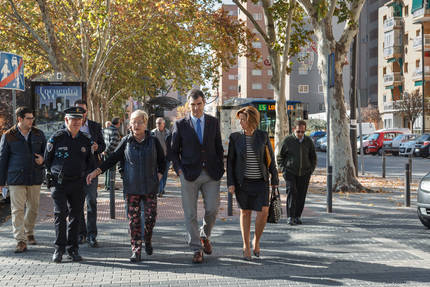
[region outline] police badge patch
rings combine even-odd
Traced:
[[[49,142],[48,144],[47,142],[47,147],[46,148],[48,152],[51,152],[53,148],[53,144]]]
[[[81,147],[81,152],[84,153],[86,152],[86,148],[85,147]]]

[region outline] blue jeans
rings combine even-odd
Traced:
[[[165,189],[164,191],[166,184],[168,175],[168,171],[170,167],[170,161],[167,161],[166,166],[166,168],[162,178],[160,181],[159,186],[159,194],[163,194],[165,193]]]
[[[90,185],[84,185],[85,197],[87,205],[87,219],[85,222],[85,216],[82,210],[80,229],[80,235],[84,235],[88,238],[90,237],[97,238],[97,197],[98,177],[94,178]]]

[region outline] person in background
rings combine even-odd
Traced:
[[[112,124],[112,122],[110,121],[106,121],[105,124],[105,128],[109,128]]]
[[[282,171],[286,183],[287,201],[286,212],[287,210],[287,223],[290,225],[302,224],[301,216],[304,208],[307,191],[311,175],[316,168],[317,160],[314,144],[311,138],[305,135],[306,129],[306,121],[300,120],[295,122],[293,130],[293,134],[286,137],[281,144],[281,148],[277,157],[277,161],[278,165]]]
[[[98,178],[95,178],[90,185],[85,185],[84,188],[86,196],[87,208],[87,220],[86,222],[84,212],[82,212],[80,223],[80,230],[79,243],[81,244],[85,242],[85,238],[90,247],[98,247],[97,236],[97,198]],[[80,129],[80,131],[88,135],[93,142],[93,149],[95,158],[98,166],[102,163],[101,155],[105,148],[105,144],[102,132],[102,128],[100,124],[94,121],[88,120],[88,106],[86,101],[82,100],[75,101],[75,107],[80,107],[84,110],[83,117],[83,123]]]
[[[157,127],[151,131],[152,135],[154,135],[159,141],[163,149],[165,157],[166,157],[166,168],[162,178],[160,182],[158,196],[161,197],[165,194],[165,187],[170,166],[170,162],[167,157],[168,150],[167,147],[170,143],[171,142],[167,140],[170,139],[170,135],[171,133],[165,127],[165,122],[164,118],[160,117],[159,116],[156,120],[156,125]]]
[[[17,244],[15,248],[15,253],[21,253],[27,250],[27,244],[32,245],[37,245],[34,235],[34,229],[39,210],[40,189],[43,181],[44,162],[43,155],[45,150],[46,142],[44,133],[33,126],[34,120],[34,115],[32,110],[27,107],[18,107],[15,113],[18,123],[13,127],[8,130],[1,136],[0,147],[0,192],[7,183],[9,187],[11,203],[12,222],[13,234]]]
[[[223,150],[221,139],[220,126],[217,119],[209,115],[204,113],[205,100],[203,92],[197,89],[192,89],[188,95],[188,102],[191,108],[191,114],[182,119],[175,122],[172,136],[171,151],[171,157],[176,174],[180,177],[181,185],[182,204],[185,218],[185,222],[188,235],[188,243],[193,253],[192,263],[203,263],[203,253],[212,254],[212,246],[210,242],[210,236],[215,223],[219,207],[220,197],[220,181],[224,173]],[[197,204],[199,191],[202,193],[205,211],[203,223],[199,230],[197,215]]]
[[[143,201],[145,222],[144,225],[144,233],[145,251],[148,255],[152,255],[153,251],[152,242],[152,232],[155,225],[157,212],[157,195],[159,188],[159,182],[163,175],[165,167],[165,161],[164,152],[157,138],[153,136],[147,130],[148,115],[143,110],[136,110],[131,114],[130,123],[132,132],[122,139],[115,151],[111,154],[101,166],[90,173],[87,177],[87,183],[91,183],[93,179],[113,166],[120,161],[123,168],[123,182],[128,214],[131,240],[132,254],[130,258],[131,262],[141,262],[142,235],[141,204]]]
[[[103,134],[106,147],[105,151],[102,153],[105,159],[109,157],[114,151],[120,142],[121,138],[119,131],[120,126],[121,122],[119,117],[114,117],[111,122],[110,126],[103,130]],[[116,164],[107,171],[105,178],[105,186],[107,191],[112,188],[114,191],[115,185]]]
[[[240,210],[240,222],[243,244],[243,256],[245,260],[251,260],[250,233],[252,211],[256,211],[255,229],[253,241],[253,253],[256,257],[260,257],[260,240],[267,221],[270,194],[269,185],[271,184],[273,188],[278,187],[279,182],[275,159],[269,137],[266,131],[257,130],[260,119],[260,115],[257,109],[251,106],[248,106],[240,109],[235,115],[239,119],[242,131],[230,134],[227,162],[227,181],[228,191],[235,194]]]

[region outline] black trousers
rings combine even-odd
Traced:
[[[289,173],[284,173],[283,175],[286,182],[287,201],[286,208],[287,213],[287,217],[291,217],[300,218],[304,208],[307,191],[311,175],[297,176],[293,175]]]
[[[83,211],[83,206],[85,198],[85,194],[83,189],[84,185],[84,179],[75,181],[66,181],[61,184],[55,184],[55,186],[51,188],[51,193],[54,203],[54,220],[56,235],[55,245],[57,249],[63,252],[65,251],[66,246],[70,246],[76,249],[79,249],[78,238],[80,223],[80,218]],[[68,224],[67,221],[67,216],[68,218]]]

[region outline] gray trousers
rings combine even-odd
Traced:
[[[205,237],[209,239],[213,227],[215,223],[220,201],[220,181],[213,180],[204,169],[199,177],[194,181],[187,181],[182,173],[180,176],[182,199],[182,204],[184,212],[186,229],[187,229],[187,240],[191,250],[195,252],[203,249],[200,241],[200,237]],[[197,214],[197,207],[199,191],[201,191],[203,199],[205,212],[202,225],[199,230]]]

